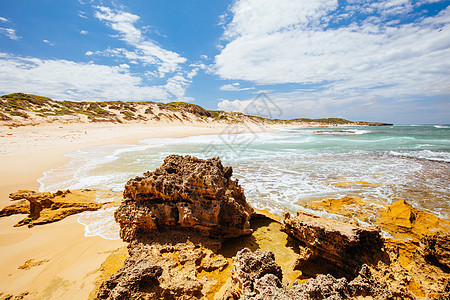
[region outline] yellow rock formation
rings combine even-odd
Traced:
[[[347,181],[349,182],[338,182],[333,184],[334,186],[339,187],[346,187],[363,186],[368,186],[377,187],[381,185],[382,184],[376,183],[372,183],[364,181],[355,181],[357,182],[351,181]]]
[[[434,234],[438,232],[445,233],[450,231],[450,222],[441,219],[431,214],[418,210],[409,204],[403,199],[392,204],[384,211],[380,213],[380,217],[377,223],[382,226],[383,229],[391,234],[394,238],[401,239],[405,239],[412,238],[417,240],[421,238],[422,235],[427,234]]]

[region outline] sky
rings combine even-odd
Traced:
[[[153,101],[162,102],[183,101],[197,104],[211,110],[239,111],[275,118],[301,118],[341,117],[355,121],[379,121],[400,124],[450,124],[450,0],[346,0],[164,0],[0,0],[0,95],[21,92],[41,95],[57,100],[88,101]],[[250,109],[259,105],[270,107],[270,113]]]

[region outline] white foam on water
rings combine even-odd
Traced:
[[[114,213],[118,207],[109,207],[111,208],[101,209],[97,211],[87,211],[80,214],[78,218],[79,223],[85,226],[85,232],[84,236],[88,237],[99,236],[105,239],[115,240],[120,239],[119,234],[119,225],[115,221],[114,217]]]
[[[380,135],[371,135],[372,130],[349,128],[359,133],[348,136],[318,135],[312,132],[325,129],[308,128],[304,129],[257,133],[208,135],[171,139],[143,139],[139,145],[123,145],[92,147],[69,154],[69,161],[64,165],[45,172],[39,180],[41,184],[40,191],[53,191],[66,189],[87,188],[121,191],[129,179],[160,166],[164,158],[170,154],[187,154],[205,158],[219,155],[225,165],[233,165],[234,178],[238,178],[245,191],[246,198],[252,206],[269,211],[280,216],[287,211],[293,213],[301,209],[305,200],[329,198],[338,198],[350,195],[356,195],[388,205],[402,197],[407,198],[411,204],[440,216],[448,217],[449,195],[449,179],[442,176],[450,159],[449,151],[422,149],[434,146],[434,140],[430,139],[424,141],[405,136],[394,137],[384,133]],[[105,238],[114,239],[118,238],[118,228],[113,216],[114,207],[94,212],[86,212],[80,215],[79,222],[86,227],[86,236],[98,235]],[[356,185],[343,188],[332,185],[338,182],[355,182],[364,181],[381,184],[377,186]],[[105,195],[100,195],[97,201],[110,202]],[[439,161],[439,167],[426,165],[431,161]],[[438,204],[431,205],[423,201],[427,197]],[[416,150],[402,150],[404,145]],[[213,146],[213,151],[208,151],[209,146]],[[386,150],[377,150],[385,146]]]
[[[433,161],[435,161],[450,162],[450,152],[439,151],[433,150],[422,150],[418,151],[390,151],[389,153],[394,156],[409,158],[423,159]]]

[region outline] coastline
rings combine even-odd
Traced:
[[[28,293],[34,299],[53,299],[58,298],[87,299],[94,286],[94,282],[98,275],[98,270],[107,257],[115,250],[126,245],[122,240],[107,240],[98,236],[84,237],[85,228],[77,221],[79,216],[73,215],[61,221],[31,228],[23,227],[13,227],[23,216],[17,215],[0,219],[0,264],[2,268],[0,275],[0,296]],[[230,124],[216,123],[208,124],[202,123],[178,124],[161,122],[153,124],[56,123],[43,125],[14,127],[0,126],[0,138],[2,146],[0,150],[0,164],[3,170],[0,176],[0,205],[3,207],[12,203],[8,197],[9,193],[22,189],[39,190],[38,180],[45,171],[62,164],[69,158],[64,155],[86,147],[117,144],[138,144],[140,140],[152,138],[179,138],[198,135],[219,134]],[[239,127],[239,132],[254,131],[272,131],[276,129],[252,125]],[[32,266],[28,269],[18,269],[29,260]]]
[[[65,124],[61,123],[47,125],[14,127],[0,126],[0,137],[2,146],[0,150],[0,166],[9,172],[2,172],[0,176],[0,205],[4,206],[9,203],[8,194],[19,189],[28,189],[39,190],[37,179],[41,177],[43,172],[64,163],[67,159],[66,154],[91,146],[131,144],[138,144],[140,140],[152,138],[179,138],[198,135],[220,134],[229,124],[220,123],[206,124],[202,123],[180,124],[163,123],[159,124],[110,124],[87,123],[79,124],[73,123]],[[250,125],[239,127],[242,133],[251,130],[260,132],[263,130],[270,131],[275,129]]]
[[[22,217],[18,215],[0,219],[0,250],[2,254],[0,264],[4,267],[0,275],[0,298],[9,294],[18,296],[24,293],[30,293],[24,299],[57,299],[66,298],[89,299],[91,291],[96,287],[99,276],[104,275],[104,262],[114,256],[115,250],[124,248],[127,244],[119,240],[107,240],[100,237],[84,237],[84,226],[77,222],[79,215],[71,216],[61,221],[31,228],[13,226]],[[142,140],[154,138],[180,138],[198,135],[245,132],[247,131],[258,132],[283,130],[288,127],[310,127],[308,126],[263,126],[252,124],[232,124],[233,129],[240,129],[231,131],[228,123],[160,123],[154,124],[117,124],[91,123],[75,124],[55,123],[51,125],[25,126],[10,128],[0,126],[0,138],[4,146],[0,150],[0,162],[7,172],[1,172],[0,203],[4,206],[12,203],[8,198],[8,194],[19,189],[39,189],[38,180],[43,172],[62,164],[69,159],[65,154],[92,146],[137,144]]]

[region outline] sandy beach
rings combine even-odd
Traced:
[[[98,237],[84,237],[84,227],[77,222],[77,214],[61,221],[31,228],[23,227],[13,227],[23,216],[17,215],[0,219],[0,264],[2,268],[0,275],[0,293],[17,295],[28,292],[30,299],[87,299],[93,288],[93,283],[98,275],[95,271],[99,269],[100,265],[113,250],[127,245],[120,240],[108,240]],[[11,204],[8,194],[21,189],[39,190],[37,179],[41,177],[43,172],[61,164],[67,159],[66,154],[90,146],[113,144],[137,144],[139,140],[151,138],[173,138],[209,134],[220,134],[227,124],[195,124],[185,125],[161,124],[157,125],[115,124],[54,124],[38,126],[0,127],[0,164],[2,169],[0,177],[0,203],[1,207]],[[28,260],[31,264],[30,268],[21,268]],[[262,130],[259,126],[253,130]]]

